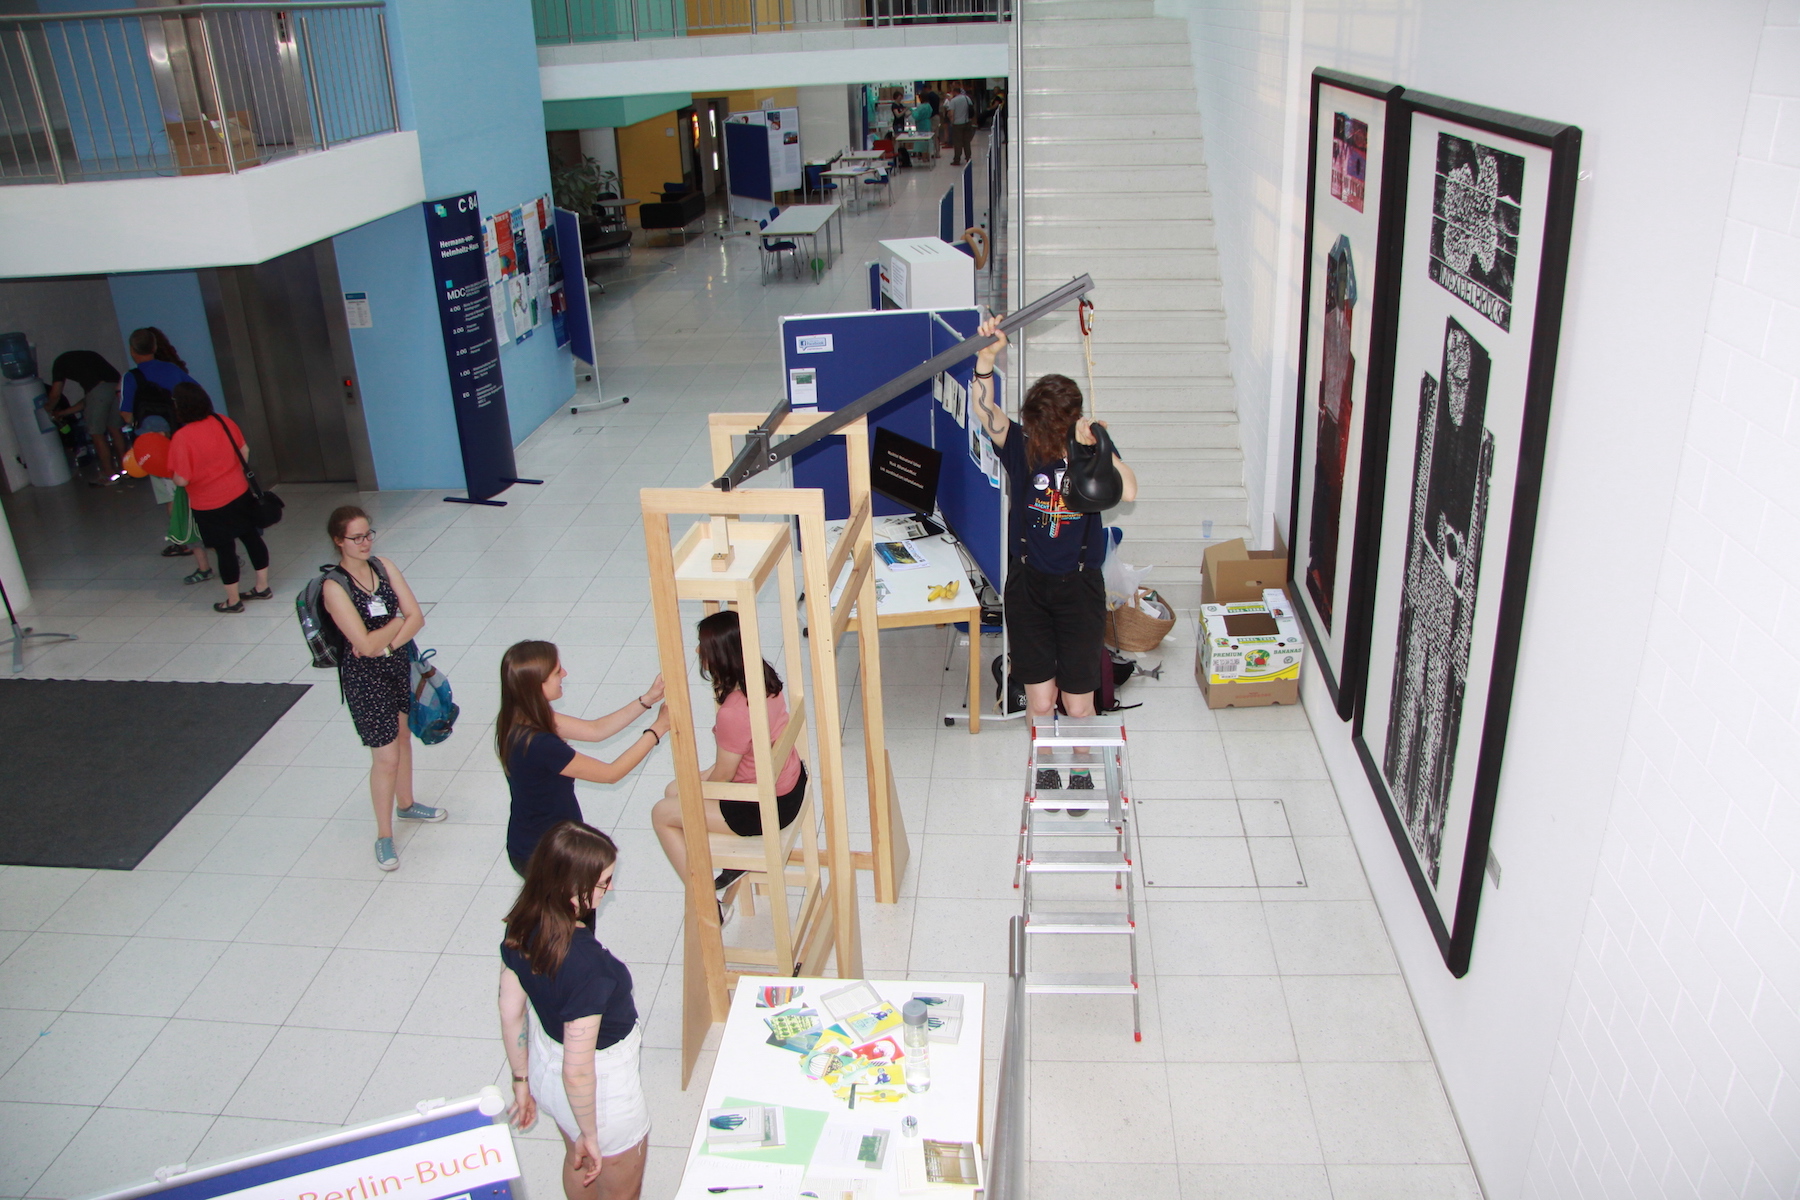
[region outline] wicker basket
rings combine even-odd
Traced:
[[[1162,619],[1151,616],[1136,605],[1143,598],[1154,598],[1172,613],[1173,607],[1152,589],[1140,588],[1132,604],[1110,609],[1106,617],[1105,641],[1122,652],[1145,652],[1155,649],[1176,624],[1174,618]]]

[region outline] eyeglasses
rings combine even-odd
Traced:
[[[347,536],[343,540],[350,542],[360,544],[370,544],[378,532],[372,528],[363,534]]]
[[[600,891],[603,893],[610,892],[615,885],[614,880],[602,880],[596,883],[596,890]]]

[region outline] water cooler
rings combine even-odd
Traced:
[[[59,435],[44,409],[47,398],[45,385],[33,375],[25,379],[7,378],[0,387],[11,439],[16,445],[0,447],[7,452],[6,473],[9,486],[15,491],[21,483],[16,479],[18,464],[23,463],[29,484],[41,487],[57,486],[71,480],[71,469]]]

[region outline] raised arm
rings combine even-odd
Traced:
[[[665,704],[658,711],[654,722],[624,749],[617,759],[609,762],[577,752],[561,772],[563,776],[590,782],[615,783],[622,779],[640,764],[667,734],[672,723]]]
[[[998,340],[978,352],[977,364],[970,391],[970,398],[976,413],[990,437],[997,446],[1004,444],[1010,429],[1010,423],[1002,407],[993,400],[993,377],[994,363],[999,353],[1007,344],[1007,335],[998,329],[1000,317],[988,317],[979,327],[979,334],[993,336]]]
[[[599,742],[613,736],[651,711],[663,697],[665,689],[662,675],[658,673],[650,688],[636,699],[607,715],[591,719],[577,718],[561,713],[555,713],[555,733],[567,741]]]

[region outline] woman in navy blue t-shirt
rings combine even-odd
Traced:
[[[512,1121],[521,1131],[533,1125],[540,1109],[555,1121],[565,1141],[564,1188],[568,1200],[636,1200],[640,1196],[650,1122],[639,1075],[640,1036],[629,969],[595,938],[597,911],[612,883],[618,850],[609,836],[579,822],[565,821],[548,830],[531,858],[524,886],[505,920],[499,1002],[503,1039],[513,1081]]]
[[[658,704],[665,690],[660,673],[646,693],[608,716],[584,720],[553,711],[551,704],[562,698],[566,674],[554,643],[527,639],[507,649],[500,667],[501,703],[496,725],[496,749],[512,794],[506,846],[510,862],[522,877],[538,840],[559,821],[584,819],[575,792],[575,780],[615,784],[643,762],[671,727],[665,705],[615,761],[607,762],[575,751],[565,739],[596,742],[612,737]]]

